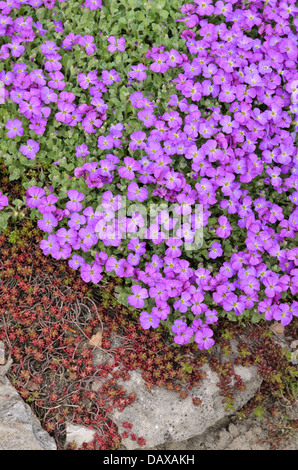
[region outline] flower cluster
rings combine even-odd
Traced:
[[[130,311],[117,303],[114,294],[115,286],[120,279],[114,278],[101,289],[100,301],[93,302],[92,290],[76,273],[67,267],[67,262],[55,260],[44,256],[38,246],[42,236],[32,220],[20,223],[17,242],[9,243],[10,231],[0,235],[1,258],[0,269],[1,274],[0,339],[5,345],[6,354],[11,356],[14,362],[8,373],[11,381],[24,400],[32,406],[44,429],[54,437],[59,449],[65,449],[65,423],[88,426],[97,432],[92,443],[83,443],[80,449],[99,450],[117,449],[122,439],[136,440],[133,425],[125,421],[116,426],[110,419],[111,414],[117,407],[120,411],[135,401],[136,395],[127,391],[121,384],[129,379],[130,371],[139,370],[148,389],[158,386],[179,394],[181,399],[191,398],[195,407],[201,404],[196,391],[206,377],[203,366],[207,361],[211,368],[219,377],[218,386],[223,403],[230,407],[234,400],[235,391],[246,389],[234,369],[235,364],[245,367],[255,365],[263,381],[260,391],[241,413],[252,411],[255,405],[260,406],[260,399],[268,401],[268,394],[277,397],[284,396],[293,380],[293,368],[283,354],[281,346],[268,336],[266,325],[259,328],[247,327],[223,320],[220,328],[216,328],[214,336],[220,349],[225,355],[224,361],[220,361],[216,350],[206,351],[195,354],[193,345],[185,346],[184,354],[177,354],[176,348],[158,331],[144,331],[136,318],[132,318]],[[92,339],[94,335],[101,336],[101,350],[106,359],[98,364],[94,359],[96,350],[86,346],[86,339]],[[287,335],[297,339],[297,320],[287,327]],[[228,339],[236,339],[239,355],[227,354],[231,348]],[[136,442],[140,446],[146,445],[144,439],[140,436]],[[242,340],[244,331],[251,340],[249,344]],[[53,383],[58,381],[61,385],[53,390]]]
[[[93,97],[90,106],[85,103],[78,105],[74,104],[75,96],[72,92],[63,91],[66,85],[65,76],[61,71],[62,67],[60,51],[70,49],[73,45],[78,44],[84,49],[87,55],[92,55],[96,50],[93,37],[89,35],[78,35],[68,34],[59,46],[53,41],[46,40],[40,47],[40,51],[43,57],[43,68],[34,68],[28,73],[28,64],[20,62],[13,63],[12,70],[0,72],[0,81],[5,84],[4,100],[10,99],[18,105],[19,114],[29,121],[29,128],[37,135],[44,135],[48,120],[53,110],[52,103],[56,105],[55,119],[74,128],[80,121],[86,133],[94,132],[102,125],[107,107],[100,98],[106,85],[111,83],[111,79],[98,80],[95,72],[89,73],[87,77],[82,73],[78,76],[79,85],[86,90],[91,85],[89,92]],[[12,37],[11,42],[1,46],[0,59],[5,60],[12,58],[18,58],[24,55],[26,43],[34,41],[36,35],[34,27],[43,35],[47,32],[34,23],[32,17],[12,19],[13,18],[4,14],[5,9],[3,5],[2,10],[2,37]],[[7,134],[8,138],[22,137],[24,131],[22,122],[19,118],[7,120],[6,126],[8,130]],[[27,147],[21,146],[20,151],[30,159],[35,158],[37,150],[36,142],[31,139]]]

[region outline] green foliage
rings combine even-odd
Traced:
[[[51,113],[45,133],[39,136],[40,150],[34,160],[26,159],[19,150],[20,145],[26,143],[28,136],[36,138],[34,132],[29,129],[28,121],[19,115],[17,105],[10,98],[1,109],[1,119],[3,124],[12,118],[17,117],[22,120],[24,129],[23,137],[8,139],[4,125],[0,128],[0,162],[4,162],[8,169],[10,181],[20,183],[25,190],[33,185],[51,188],[58,197],[61,208],[67,199],[67,191],[72,188],[85,193],[85,201],[95,209],[98,204],[98,194],[89,188],[82,179],[74,177],[74,168],[80,164],[75,156],[76,146],[86,142],[90,151],[90,161],[97,161],[106,155],[97,148],[98,135],[105,135],[110,125],[120,122],[124,124],[130,133],[140,129],[141,124],[137,117],[137,113],[128,99],[129,95],[140,90],[156,104],[156,114],[164,114],[170,96],[176,90],[171,80],[176,77],[177,71],[170,69],[163,75],[147,70],[148,80],[140,83],[130,83],[128,73],[133,65],[140,63],[149,64],[146,54],[148,48],[164,45],[166,50],[174,49],[184,50],[185,42],[180,36],[185,24],[174,21],[180,16],[180,10],[183,2],[179,0],[154,0],[150,1],[134,0],[103,0],[102,10],[91,11],[82,7],[80,2],[71,0],[59,4],[52,10],[41,8],[33,9],[23,4],[18,11],[18,15],[31,15],[34,21],[39,21],[48,28],[47,40],[60,43],[67,34],[71,33],[84,35],[88,34],[94,37],[97,51],[90,57],[77,45],[71,50],[61,50],[63,71],[66,77],[66,90],[75,94],[77,102],[90,104],[90,98],[78,84],[78,73],[98,70],[98,76],[104,70],[110,70],[114,68],[121,73],[121,81],[110,86],[104,98],[108,105],[107,120],[96,134],[86,134],[81,126],[77,126],[73,131],[55,119],[56,105],[50,105]],[[209,261],[208,249],[215,242],[219,241],[215,229],[219,215],[228,211],[215,209],[204,231],[203,247],[197,252],[189,254],[189,260],[195,265]],[[233,228],[230,238],[222,242],[223,256],[212,265],[214,269],[230,258],[232,253],[246,248],[242,230],[238,225],[238,215],[229,215]],[[46,40],[38,35],[26,48],[26,54],[16,61],[26,63],[28,72],[45,64],[39,46]],[[14,224],[24,216],[25,198],[20,196],[13,199],[10,206],[0,212],[0,230],[6,230],[10,217]],[[265,191],[264,179],[261,175],[253,180],[253,184],[242,185],[243,189],[248,189],[252,198],[265,195],[272,203],[276,195],[275,191]],[[253,309],[244,311],[240,319],[235,317],[234,312],[226,312],[218,307],[220,318],[226,318],[235,323],[239,321],[258,323],[265,318]],[[126,36],[126,52],[109,54],[107,38],[112,35],[117,37]],[[128,306],[127,298],[131,293],[129,280],[125,280],[124,285],[117,287],[117,299],[123,306]],[[285,194],[280,194],[279,202],[286,218],[292,212]],[[182,159],[177,168],[184,173],[190,183],[190,165]],[[114,152],[121,160],[131,153],[126,143]],[[277,272],[281,271],[274,258],[267,256],[266,261],[268,269]],[[54,13],[56,21],[62,21],[64,29],[63,34],[57,34],[52,21]],[[127,248],[119,247],[109,252],[116,256],[127,256]],[[169,328],[175,319],[182,316],[176,310],[168,321],[162,323]],[[202,99],[199,105],[203,108],[212,105],[212,100]],[[210,307],[215,305],[208,292],[204,298]],[[298,233],[295,238],[289,242],[288,250],[297,245]],[[151,251],[158,255],[162,253],[162,247],[154,246]],[[125,192],[127,182],[119,181],[119,190]],[[34,209],[30,214],[30,218],[35,221],[38,217],[38,212]],[[93,260],[94,253],[87,253],[86,262]],[[11,241],[17,241],[17,232],[12,232]],[[216,23],[224,22],[226,18],[217,16]],[[114,191],[118,182],[110,184],[109,190]],[[149,298],[144,306],[149,310],[151,305]],[[5,68],[3,60],[0,64],[0,71]],[[283,292],[282,299],[286,300],[287,293]],[[218,201],[219,205],[224,196],[220,195]],[[140,152],[134,154],[140,157]],[[152,197],[151,202],[156,200]]]

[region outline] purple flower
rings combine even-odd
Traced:
[[[174,321],[174,323],[171,328],[172,332],[176,334],[180,334],[180,332],[185,330],[187,328],[187,324],[184,320],[180,319],[178,319]]]
[[[38,98],[34,96],[30,98],[29,102],[25,101],[22,101],[19,105],[20,112],[28,119],[29,119],[34,116],[34,117],[37,116],[41,115],[42,104],[39,98]]]
[[[112,209],[112,211],[118,211],[121,207],[121,195],[118,195],[114,196],[111,191],[106,191],[102,196],[102,206],[106,209]]]
[[[81,228],[79,231],[79,236],[82,241],[83,244],[88,248],[90,248],[98,242],[98,238],[96,234],[94,232],[93,228],[85,227],[87,228]]]
[[[92,71],[87,74],[81,73],[78,74],[78,81],[81,88],[86,89],[91,85],[96,85],[98,81],[97,76],[97,69],[96,71]]]
[[[13,72],[10,72],[10,71],[6,73],[5,72],[3,69],[0,73],[0,81],[3,82],[5,86],[11,85],[14,81],[15,77]]]
[[[147,189],[143,187],[139,187],[137,183],[133,182],[131,183],[130,183],[127,189],[127,198],[132,201],[135,200],[139,201],[137,202],[142,202],[146,200],[148,196],[148,191]]]
[[[146,146],[144,142],[144,141],[146,138],[147,137],[145,132],[141,131],[136,131],[130,135],[130,138],[131,140],[129,144],[129,148],[132,150],[135,150],[139,148],[145,148]]]
[[[145,109],[143,110],[138,112],[138,119],[140,119],[143,123],[145,127],[150,127],[156,122],[156,118],[152,111],[152,109]]]
[[[281,325],[284,326],[288,325],[292,320],[293,316],[292,312],[290,310],[290,306],[287,304],[280,304],[273,314],[273,318],[277,321],[280,321]]]
[[[156,316],[162,320],[166,320],[170,312],[170,306],[166,303],[168,302],[161,301],[157,301],[156,299],[156,307],[153,307],[152,310],[152,314]]]
[[[47,56],[48,61],[45,61],[44,67],[47,72],[56,72],[62,69],[62,64],[58,61],[63,57],[58,54],[54,53],[56,54],[51,54]]]
[[[75,109],[73,105],[69,103],[62,101],[58,101],[57,106],[59,110],[59,112],[55,114],[55,119],[60,122],[67,123],[69,123],[71,120],[71,114],[74,110]]]
[[[57,226],[58,225],[58,221],[57,220],[52,213],[45,213],[42,219],[38,220],[38,227],[45,232],[50,233],[52,232],[53,228]]]
[[[63,26],[62,21],[54,21],[56,20],[53,21],[55,26],[55,31],[58,33],[62,32],[64,30]]]
[[[22,42],[20,38],[16,36],[13,36],[10,44],[7,44],[7,47],[11,50],[11,54],[12,56],[17,58],[21,56],[25,50],[25,47],[20,43]]]
[[[204,299],[204,295],[200,292],[195,292],[192,296],[191,302],[192,301],[191,311],[192,311],[194,315],[200,315],[203,311],[205,307],[207,308],[205,304],[201,303]]]
[[[183,244],[182,240],[178,238],[170,237],[166,240],[166,244],[168,247],[165,252],[166,256],[170,256],[171,257],[176,258],[180,257],[182,252],[181,251],[179,247],[180,246]]]
[[[0,60],[4,60],[8,58],[10,54],[9,53],[9,48],[7,44],[3,44],[0,48]]]
[[[36,116],[34,119],[32,116],[31,120],[31,124],[29,124],[29,128],[34,131],[36,135],[40,135],[44,133],[45,131],[45,127],[47,123],[46,119],[44,119],[40,116]]]
[[[18,119],[17,118],[13,120],[8,120],[5,127],[9,130],[8,131],[7,135],[9,138],[13,138],[17,136],[22,136],[24,131],[22,126],[22,122]]]
[[[140,260],[140,256],[137,254],[129,253],[129,255],[127,257],[127,262],[133,266],[137,266],[139,264]]]
[[[77,240],[78,235],[76,230],[72,229],[70,229],[68,230],[63,227],[56,232],[56,234],[57,238],[60,245],[61,246],[67,243],[68,243],[71,245],[75,244]]]
[[[48,30],[44,29],[41,23],[37,21],[35,24],[33,21],[32,25],[33,24],[41,36],[42,36],[48,32]]]
[[[120,167],[118,168],[118,172],[120,177],[128,180],[133,180],[135,176],[135,171],[140,171],[141,167],[139,162],[130,157],[126,157],[125,156],[124,161],[125,166],[124,167]]]
[[[281,185],[282,183],[282,178],[279,176],[281,172],[281,170],[279,167],[275,166],[272,168],[270,168],[266,170],[266,172],[271,178],[271,182],[272,186],[277,187]]]
[[[150,315],[147,311],[143,311],[140,316],[140,322],[141,326],[145,329],[149,329],[150,327],[155,328],[157,328],[158,327],[160,322],[160,318],[151,313]]]
[[[99,97],[93,97],[92,101],[91,99],[91,104],[95,107],[100,114],[104,114],[108,108],[108,105]],[[117,133],[117,135],[121,135],[119,134]],[[112,132],[111,133],[112,135]]]
[[[43,188],[35,187],[37,186],[31,186],[26,192],[27,206],[32,208],[37,207],[40,203],[41,198],[45,195],[45,192]]]
[[[7,196],[3,195],[0,190],[0,210],[1,210],[9,204],[9,200],[8,200]]]
[[[263,283],[265,287],[265,295],[270,298],[276,297],[274,296],[282,291],[281,285],[280,287],[279,283],[279,278],[277,274],[273,273],[271,275],[269,274],[263,281]]]
[[[115,271],[115,273],[117,269],[120,268],[121,264],[115,257],[109,257],[106,261],[105,268],[107,272],[110,272]]]
[[[31,139],[28,139],[27,141],[27,145],[21,145],[20,149],[21,153],[29,159],[34,159],[36,156],[36,154],[39,150],[39,143]]]
[[[113,36],[111,36],[107,39],[109,43],[110,43],[107,48],[109,52],[113,53],[114,52],[117,50],[123,52],[125,49],[125,42],[126,42],[124,37],[120,37],[118,40]]]
[[[55,250],[59,249],[59,244],[56,235],[49,235],[48,239],[46,240],[42,240],[40,244],[40,247],[45,255],[52,254],[52,251]]]
[[[102,124],[102,120],[100,119],[98,119],[97,113],[92,111],[88,111],[86,115],[82,122],[82,125],[86,133],[95,133],[96,131],[97,130],[93,127],[100,128]]]
[[[98,284],[102,278],[102,266],[94,262],[92,266],[87,263],[81,265],[81,269],[80,271],[81,277],[85,283],[91,282],[94,284]]]
[[[204,325],[202,325],[204,326],[195,333],[195,338],[194,338],[197,345],[200,350],[209,349],[213,346],[215,342],[212,338],[213,334],[213,331],[208,327]]]
[[[112,69],[109,71],[106,70],[102,71],[102,79],[104,84],[106,85],[110,85],[115,82],[120,82],[121,80],[120,76],[118,75],[116,70],[114,69]]]
[[[135,237],[136,238],[131,238],[127,246],[128,249],[133,251],[141,256],[142,255],[146,252],[146,247],[145,249],[146,244],[145,242],[141,242],[140,243],[139,238]]]
[[[69,227],[74,229],[75,230],[79,230],[82,224],[83,226],[86,222],[86,217],[76,212],[73,212],[70,217],[70,219],[68,222]]]
[[[168,69],[169,67],[166,62],[167,62],[168,58],[168,53],[161,53],[157,54],[153,54],[152,58],[155,62],[154,63],[150,65],[150,69],[155,72],[158,73],[165,73]]]
[[[243,279],[240,284],[240,286],[246,294],[250,295],[254,293],[254,291],[256,291],[260,290],[260,284],[258,280],[253,276],[248,276],[248,277]]]
[[[183,58],[181,54],[176,50],[175,49],[171,49],[169,53],[167,62],[165,63],[171,67],[176,67],[178,64],[178,66],[183,63]]]
[[[218,314],[216,310],[214,309],[208,309],[205,311],[206,319],[206,324],[210,324],[215,323],[218,321]]]
[[[81,211],[83,206],[81,202],[85,197],[85,195],[76,190],[69,190],[67,194],[70,201],[67,202],[66,207],[69,210],[73,212],[77,212]]]
[[[54,43],[56,42],[50,41],[45,41],[45,43],[40,46],[40,49],[43,55],[47,56],[48,55],[54,54],[55,51],[59,50],[59,47]]]
[[[96,10],[102,8],[102,0],[85,0],[84,6],[89,9],[93,11],[94,10]]]
[[[48,104],[52,102],[56,103],[58,101],[58,97],[56,93],[48,87],[46,86],[45,86],[41,88],[41,97],[42,101],[46,104]]]
[[[68,264],[72,269],[77,270],[85,264],[85,262],[84,258],[78,255],[73,255],[71,259],[71,260],[68,261]]]
[[[197,13],[202,16],[209,16],[213,14],[215,8],[212,3],[214,3],[210,0],[209,0],[197,2],[198,6],[196,10]]]
[[[288,260],[293,260],[295,266],[298,266],[298,248],[296,247],[291,249],[287,252],[287,256]]]
[[[65,78],[63,74],[59,71],[57,71],[49,73],[51,80],[48,81],[48,86],[51,88],[61,91],[65,88],[66,84],[63,79]]]
[[[220,216],[218,220],[219,226],[216,231],[216,234],[221,238],[228,238],[230,235],[232,228],[226,216]]]
[[[179,310],[179,312],[183,313],[187,312],[188,308],[191,304],[190,298],[191,300],[191,294],[188,292],[183,292],[180,297],[179,299],[174,302],[173,306],[175,310]]]
[[[223,252],[222,247],[221,249],[221,244],[217,242],[213,242],[213,243],[209,251],[209,257],[213,259],[217,258],[218,257],[222,256]]]
[[[94,43],[94,37],[90,35],[86,35],[84,36],[79,38],[79,41],[78,41],[81,46],[84,47],[87,54],[88,55],[92,55],[96,50],[97,49],[95,44]],[[101,0],[96,0],[96,5],[98,5],[98,2]]]
[[[76,147],[76,156],[77,158],[82,157],[82,158],[88,156],[86,155],[90,155],[90,153],[86,144],[81,144]]]
[[[174,341],[176,344],[183,345],[188,344],[194,333],[193,329],[191,327],[187,327],[177,333],[174,337]]]
[[[129,66],[132,68],[132,71],[129,71],[128,74],[132,79],[136,79],[137,81],[141,81],[146,80],[147,77],[146,70],[149,70],[148,69],[144,64],[140,63],[139,64],[134,66],[132,65]]]
[[[46,84],[46,77],[45,77],[42,69],[35,69],[31,71],[29,75],[33,82],[37,83],[40,86],[44,87]]]
[[[142,286],[137,285],[133,285],[131,288],[133,295],[128,296],[128,303],[134,307],[136,308],[140,308],[144,307],[145,304],[144,299],[148,298],[148,293],[147,289],[140,287]]]
[[[10,90],[10,97],[12,101],[19,104],[22,100],[23,101],[24,94],[24,90],[20,89],[22,88],[15,88]]]
[[[53,213],[57,210],[56,209],[55,203],[58,201],[58,197],[52,194],[43,197],[39,200],[38,207],[39,212],[43,214],[51,212]]]
[[[101,136],[98,138],[97,145],[101,150],[108,150],[113,148],[114,144],[114,143],[113,139],[111,135],[107,135],[109,136]]]

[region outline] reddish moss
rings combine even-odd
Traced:
[[[259,393],[242,412],[247,414],[262,403],[268,395],[278,396],[287,391],[297,372],[268,334],[267,326],[242,326],[236,323],[220,320],[214,334],[218,346],[207,352],[199,351],[194,343],[183,347],[174,346],[164,330],[145,331],[138,322],[138,313],[117,304],[113,291],[120,280],[109,281],[102,287],[92,288],[81,280],[77,272],[70,269],[65,261],[59,262],[44,256],[39,247],[41,236],[30,221],[24,221],[20,227],[18,240],[13,246],[8,239],[9,232],[0,235],[1,256],[0,271],[0,338],[6,346],[6,353],[12,356],[14,363],[9,373],[10,378],[21,395],[32,407],[46,430],[55,437],[58,447],[64,449],[65,427],[66,421],[93,427],[97,433],[93,443],[81,447],[108,450],[118,447],[121,440],[116,427],[107,417],[115,406],[122,410],[136,399],[135,394],[130,394],[118,384],[119,379],[128,380],[130,371],[140,369],[149,390],[156,386],[173,390],[183,398],[191,395],[194,406],[199,406],[201,402],[195,395],[194,388],[200,385],[206,376],[201,367],[207,362],[219,377],[218,385],[223,403],[232,409],[235,391],[245,389],[242,379],[235,373],[234,364],[249,366],[256,364],[264,381]],[[88,339],[102,329],[101,349],[112,359],[109,363],[95,366],[93,360],[93,349],[88,347]],[[239,355],[234,359],[230,342],[232,338],[237,338]],[[294,338],[297,331],[297,318],[286,330]],[[107,379],[95,392],[92,387],[96,379]],[[143,438],[130,432],[129,436],[144,446]]]

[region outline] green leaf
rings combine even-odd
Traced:
[[[136,13],[136,17],[137,21],[141,22],[145,20],[145,16],[142,11],[137,11]]]
[[[16,180],[21,176],[21,169],[17,167],[13,167],[12,170],[10,166],[10,173],[9,178],[11,181]]]
[[[4,212],[0,212],[0,228],[1,230],[5,230],[7,227],[8,220],[11,214],[11,213]]]

